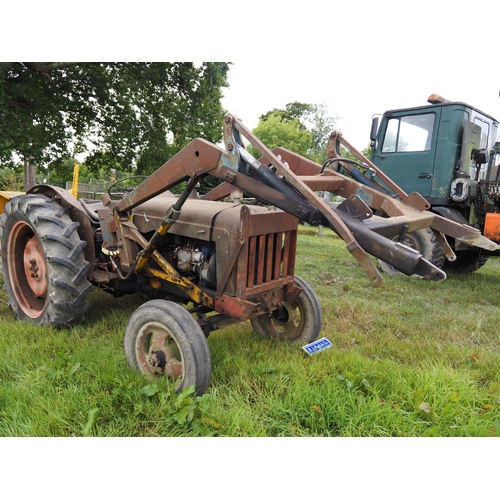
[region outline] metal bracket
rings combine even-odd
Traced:
[[[373,217],[373,212],[371,209],[358,195],[354,194],[345,199],[338,207],[338,209],[348,214],[353,218],[361,221]]]

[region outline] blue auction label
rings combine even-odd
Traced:
[[[317,340],[313,342],[302,347],[302,349],[310,355],[312,355],[316,353],[324,350],[333,346],[333,344],[325,337],[322,338]]]

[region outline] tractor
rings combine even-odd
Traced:
[[[284,149],[270,151],[234,114],[224,117],[224,148],[197,137],[132,190],[125,187],[117,200],[110,189],[100,200],[81,200],[62,188],[41,184],[8,201],[0,218],[1,258],[6,289],[15,318],[40,325],[67,329],[84,321],[92,286],[118,297],[138,292],[148,298],[131,316],[125,328],[124,348],[128,364],[149,377],[168,376],[178,392],[194,385],[196,394],[203,394],[209,386],[212,366],[207,338],[212,331],[248,320],[257,333],[305,345],[316,340],[322,328],[322,306],[312,287],[294,273],[299,222],[328,227],[345,240],[348,251],[357,259],[372,283],[377,284],[382,278],[371,256],[386,261],[405,274],[415,274],[440,282],[447,274],[424,259],[420,253],[393,238],[424,227],[490,251],[497,246],[469,226],[450,221],[428,211],[429,205],[415,192],[400,200]],[[195,197],[196,184],[205,176],[214,176],[222,183],[205,197]],[[230,191],[247,192],[260,204],[219,201]],[[343,197],[344,201],[334,206],[316,195],[320,189]],[[257,160],[246,149],[250,142],[262,156]],[[170,192],[174,185],[184,188],[178,197]]]

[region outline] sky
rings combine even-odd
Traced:
[[[372,115],[381,114],[387,110],[425,105],[429,96],[436,93],[449,100],[465,102],[500,120],[500,69],[496,68],[496,78],[477,77],[473,71],[460,70],[445,58],[429,57],[425,54],[416,54],[412,61],[401,61],[395,65],[382,66],[378,59],[365,61],[362,65],[363,73],[355,66],[342,65],[342,69],[338,69],[327,60],[316,62],[301,61],[300,65],[291,61],[265,59],[259,62],[259,78],[248,78],[255,71],[255,63],[249,59],[235,60],[229,72],[229,89],[224,89],[223,105],[230,113],[239,117],[248,128],[253,129],[258,123],[259,116],[275,108],[283,109],[287,103],[298,101],[305,103],[326,105],[330,116],[338,117],[337,126],[346,140],[359,150],[368,146]],[[482,74],[488,77],[486,64]],[[465,53],[464,60],[469,60],[470,54]]]
[[[339,116],[338,127],[345,138],[359,150],[368,146],[372,117],[387,110],[425,105],[429,96],[435,92],[449,100],[465,102],[500,120],[500,79],[498,21],[500,17],[500,2],[476,0],[470,13],[459,4],[422,0],[406,8],[404,3],[394,0],[371,2],[355,0],[339,3],[328,3],[310,0],[298,11],[279,9],[274,1],[262,2],[255,0],[264,7],[257,20],[249,8],[245,26],[252,28],[235,33],[236,50],[223,37],[224,45],[215,54],[221,57],[231,55],[233,64],[229,72],[229,89],[224,90],[223,104],[227,110],[240,118],[248,128],[257,126],[259,116],[275,108],[282,108],[288,103],[296,101],[313,104],[326,103],[330,116]]]

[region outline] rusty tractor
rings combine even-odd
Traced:
[[[165,375],[174,381],[177,392],[194,385],[197,395],[206,391],[210,381],[212,364],[207,339],[210,332],[248,319],[257,333],[303,344],[316,340],[322,328],[322,309],[315,291],[295,273],[298,220],[328,227],[345,240],[348,251],[357,259],[373,284],[381,281],[381,276],[370,255],[390,263],[401,272],[440,281],[447,275],[412,249],[392,238],[418,229],[431,228],[446,246],[443,233],[466,243],[488,249],[495,245],[470,226],[454,223],[428,211],[429,205],[415,192],[399,200],[286,150],[270,151],[232,114],[224,119],[224,148],[196,138],[134,189],[115,201],[108,191],[99,202],[79,200],[68,191],[50,185],[36,185],[23,195],[14,197],[7,203],[0,219],[1,256],[5,285],[15,317],[35,324],[69,327],[82,322],[89,306],[88,295],[93,286],[117,296],[139,292],[150,298],[130,316],[123,336],[127,363],[150,377]],[[191,197],[197,182],[209,174],[224,182],[201,200]],[[268,207],[217,201],[227,192],[236,189],[250,194]],[[346,199],[338,205],[329,204],[316,194],[317,190],[329,191]],[[247,152],[245,139],[263,155],[259,161]],[[184,182],[181,196],[172,195],[169,189]]]

